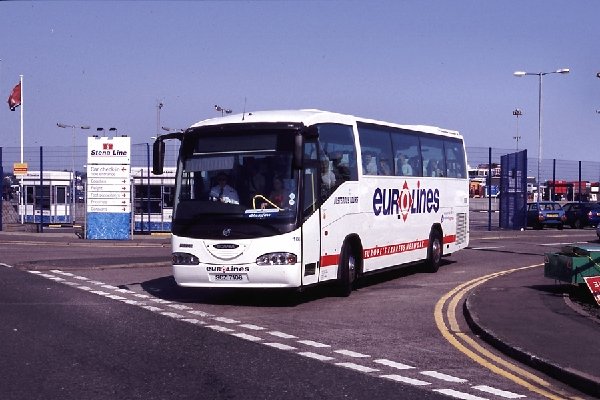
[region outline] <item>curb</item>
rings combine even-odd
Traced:
[[[471,330],[482,339],[489,344],[510,357],[542,372],[582,392],[596,397],[600,397],[600,380],[583,372],[560,366],[560,365],[539,357],[520,348],[502,340],[490,329],[485,327],[481,322],[471,302],[471,298],[476,291],[469,294],[463,305],[463,313],[468,324]]]

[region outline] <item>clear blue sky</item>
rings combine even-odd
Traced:
[[[273,109],[316,108],[401,123],[435,125],[463,132],[468,146],[489,146],[507,149],[515,148],[516,119],[511,111],[521,108],[519,148],[528,148],[531,156],[537,156],[538,77],[514,78],[513,71],[544,72],[570,67],[570,75],[548,75],[544,80],[543,157],[587,161],[597,160],[600,138],[600,81],[600,1],[476,1],[280,2],[159,2],[0,2],[0,25],[3,31],[0,43],[0,146],[19,147],[19,111],[11,112],[5,103],[20,74],[24,75],[25,146],[71,145],[71,131],[55,127],[57,122],[118,129],[118,133],[131,135],[133,143],[147,143],[157,130],[157,101],[163,101],[160,125],[176,128],[186,127],[197,121],[218,115],[213,108],[215,103],[242,113],[247,98],[247,111]],[[77,145],[82,146],[89,131],[79,131]]]

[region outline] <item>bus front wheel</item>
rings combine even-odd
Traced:
[[[438,271],[441,261],[443,251],[443,247],[442,236],[439,230],[433,229],[430,234],[429,241],[427,256],[427,259],[425,263],[425,272],[434,273]]]
[[[348,297],[351,293],[354,287],[357,275],[357,265],[358,261],[352,246],[347,242],[345,242],[342,248],[338,273],[337,292],[340,297]]]

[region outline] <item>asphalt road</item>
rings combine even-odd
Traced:
[[[88,242],[43,235],[33,242],[27,237],[0,236],[0,262],[13,267],[0,267],[3,290],[0,294],[0,349],[9,356],[1,358],[0,386],[10,399],[53,398],[361,398],[462,398],[466,399],[545,398],[475,362],[452,346],[441,334],[434,311],[441,298],[458,285],[478,277],[516,267],[542,263],[542,254],[567,242],[596,240],[594,230],[566,230],[562,231],[484,232],[472,234],[471,247],[447,258],[438,274],[425,274],[413,267],[367,279],[349,298],[330,297],[326,287],[315,288],[299,297],[283,292],[180,289],[174,283],[170,273],[168,240],[148,240],[122,243]],[[565,398],[581,395],[550,380],[552,387]],[[458,330],[470,334],[463,320]]]

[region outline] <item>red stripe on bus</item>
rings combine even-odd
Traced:
[[[335,254],[331,255],[327,255],[321,256],[320,265],[320,267],[326,267],[331,266],[338,265],[339,261],[339,254]]]
[[[419,240],[403,243],[371,248],[363,250],[363,258],[366,259],[390,255],[427,248],[429,245],[429,239]],[[335,254],[331,255],[325,255],[321,257],[320,266],[323,267],[338,265],[339,261],[339,254]],[[456,235],[448,235],[443,237],[443,244],[448,244],[456,242]]]
[[[443,238],[443,244],[448,244],[456,242],[456,235],[448,235]]]

